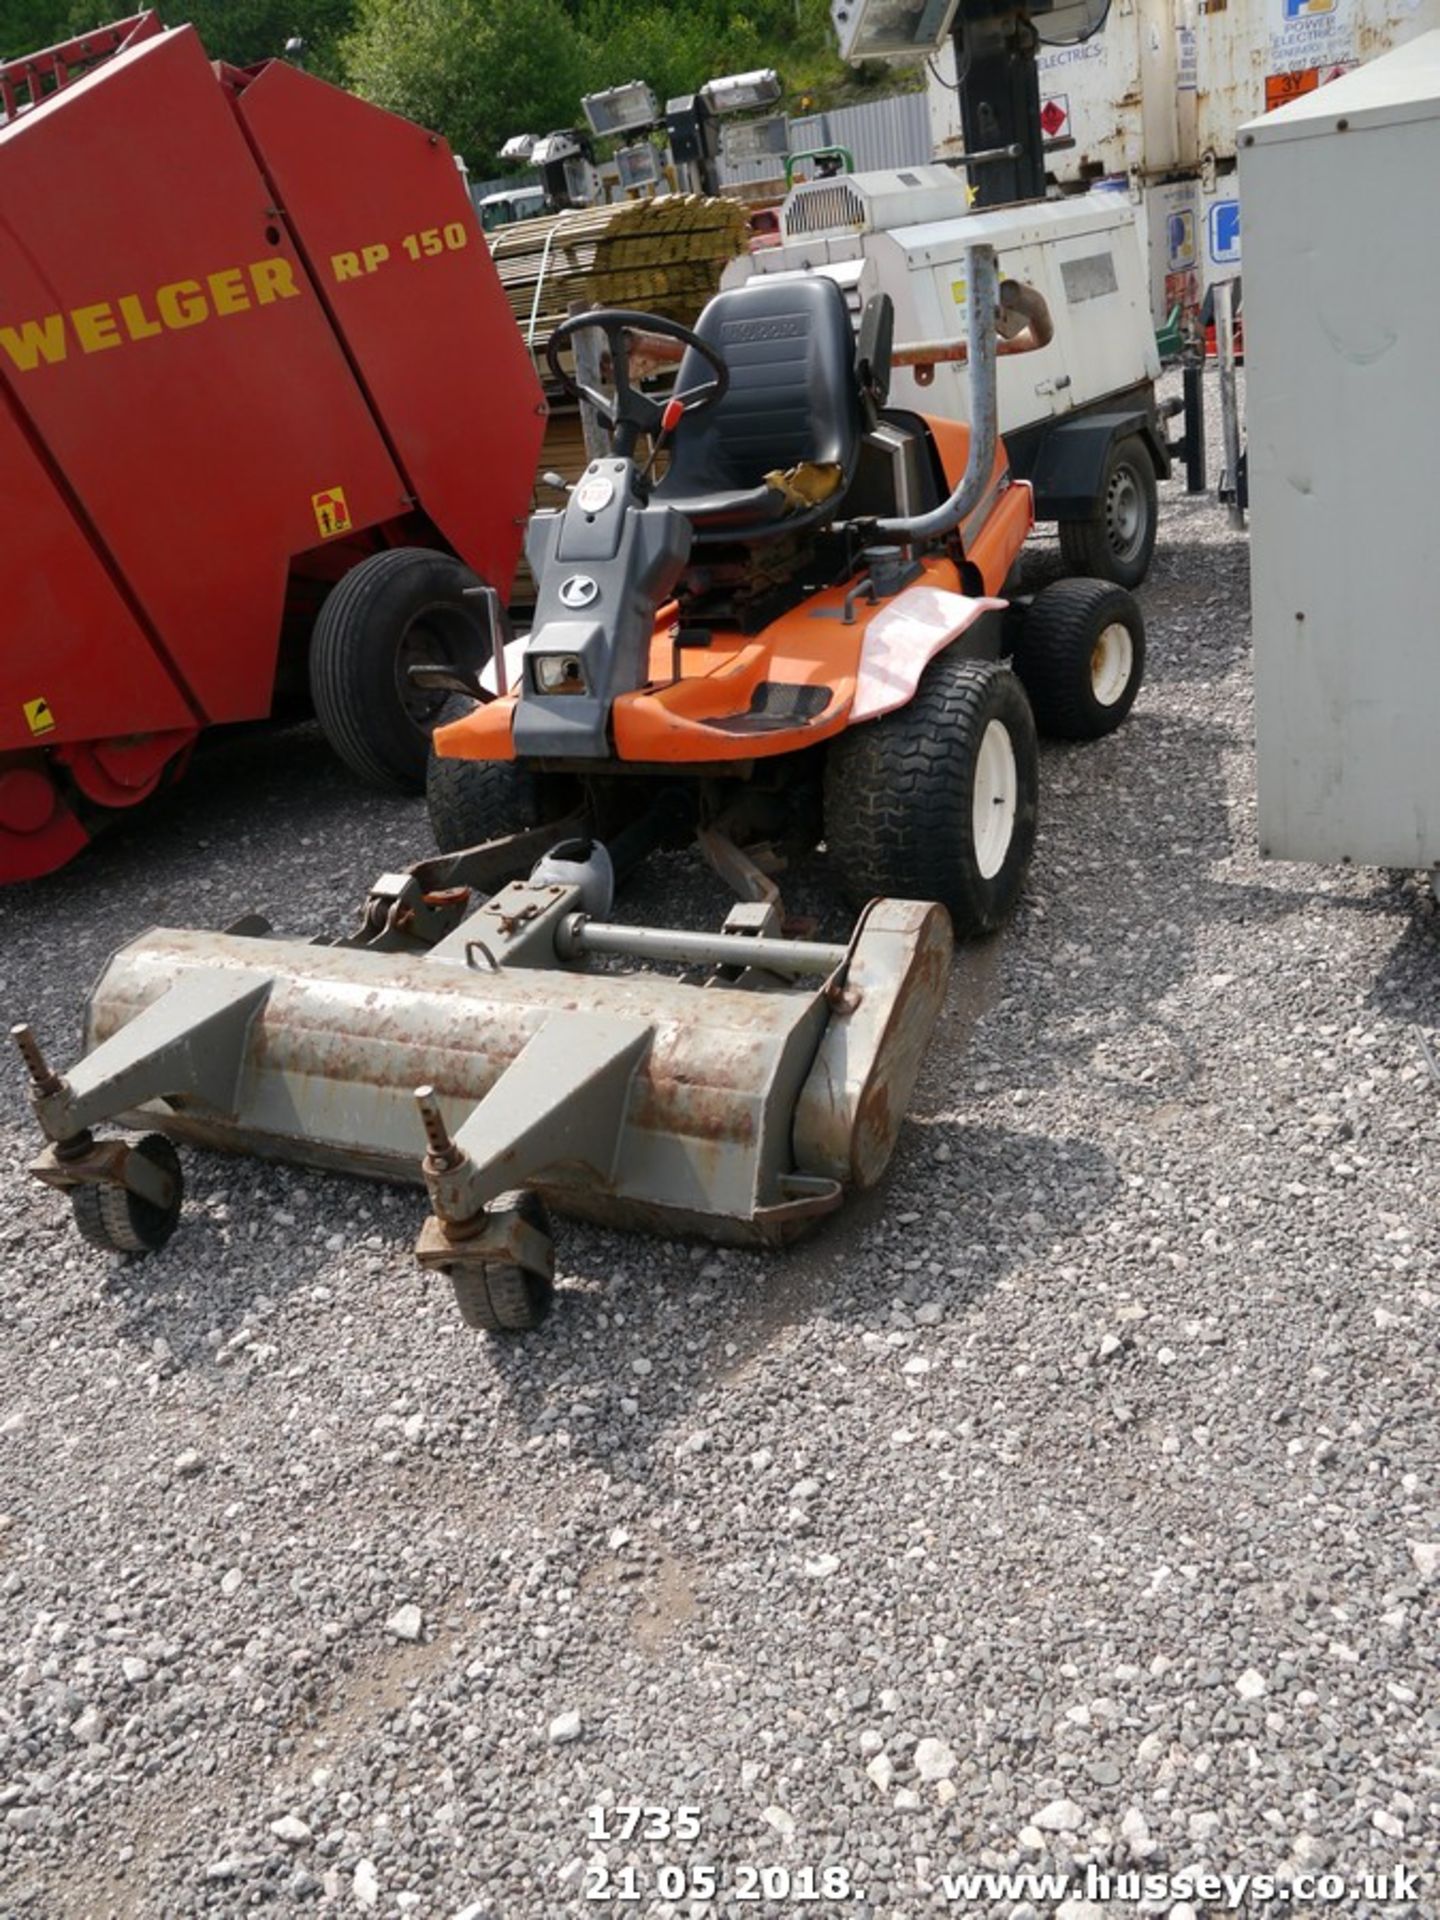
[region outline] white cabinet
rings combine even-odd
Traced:
[[[1440,32],[1431,32],[1242,129],[1239,159],[1245,214],[1245,332],[1261,851],[1276,857],[1412,868],[1440,864],[1440,218]]]

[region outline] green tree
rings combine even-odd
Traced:
[[[355,0],[177,0],[158,9],[169,28],[192,22],[197,29],[209,55],[243,67],[281,54],[288,40],[298,35],[306,44],[305,65],[332,77],[338,73],[337,44],[352,25]],[[77,36],[96,26],[141,10],[137,0],[54,0],[0,0],[0,57],[15,57]]]
[[[356,27],[341,48],[346,81],[371,101],[442,132],[477,176],[499,171],[499,148],[513,133],[543,133],[574,123],[581,91],[582,49],[561,0],[506,0],[499,5],[480,0],[360,0]]]
[[[304,42],[303,65],[328,77],[339,77],[338,43],[354,24],[355,0],[176,0],[161,11],[168,27],[187,21],[195,26],[210,56],[244,67],[282,54],[288,40],[296,36]]]

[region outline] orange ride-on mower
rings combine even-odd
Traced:
[[[612,453],[591,463],[562,509],[533,517],[526,547],[539,592],[529,637],[508,639],[496,607],[491,662],[482,672],[415,676],[469,695],[472,708],[436,731],[428,779],[430,821],[443,852],[564,818],[607,838],[626,827],[666,783],[681,796],[680,817],[736,842],[823,839],[843,894],[854,907],[882,895],[943,902],[962,937],[997,929],[1017,901],[1035,840],[1037,800],[1037,731],[1085,739],[1111,732],[1132,706],[1144,668],[1143,616],[1127,591],[1097,580],[1062,580],[1024,601],[1000,597],[1033,522],[1030,488],[1012,480],[996,433],[995,352],[1024,351],[1040,303],[1033,290],[998,284],[993,250],[976,246],[968,256],[966,341],[896,348],[888,296],[872,298],[856,335],[841,287],[819,273],[757,278],[710,301],[693,332],[663,318],[599,309],[563,321],[547,344],[551,372],[611,430]],[[969,358],[973,426],[886,409],[889,366],[898,359]],[[613,390],[600,392],[565,371],[560,350],[586,328],[606,337]],[[663,357],[662,340],[685,349],[670,398],[653,398],[636,379],[640,363]]]
[[[1011,483],[995,437],[995,335],[1023,345],[1015,304],[997,286],[993,253],[976,247],[968,260],[968,346],[975,389],[973,429],[884,411],[890,310],[872,304],[855,341],[843,294],[823,276],[760,278],[710,304],[695,333],[623,312],[567,320],[549,350],[585,324],[610,336],[614,395],[584,394],[613,424],[613,454],[592,463],[561,512],[535,517],[528,540],[540,598],[531,635],[508,643],[490,590],[491,664],[415,666],[421,690],[467,692],[473,710],[439,731],[429,798],[443,853],[375,883],[353,937],[331,945],[283,938],[257,915],[224,932],[154,928],[116,952],[87,1002],[83,1057],[57,1074],[28,1026],[15,1028],[46,1144],[32,1171],[69,1196],[81,1234],[129,1255],[161,1247],[180,1219],[183,1173],[175,1142],[393,1179],[424,1179],[431,1205],[416,1246],[424,1270],[448,1276],[467,1322],[498,1333],[535,1327],[553,1297],[549,1211],[751,1246],[785,1243],[883,1175],[946,988],[953,922],[967,934],[996,928],[1020,891],[1036,830],[1036,722],[1069,736],[1106,733],[1131,705],[1144,661],[1140,614],[1124,590],[1091,580],[1058,583],[1023,605],[997,597],[1032,522],[1029,489]],[[688,829],[743,894],[717,934],[609,923],[614,881],[649,847]],[[846,894],[863,909],[845,944],[792,937],[751,843],[825,838]],[[649,329],[684,341],[676,392],[660,403],[631,378],[632,337]],[[98,1131],[104,1121],[146,1131],[133,1144]]]

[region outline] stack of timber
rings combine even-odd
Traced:
[[[575,481],[588,461],[579,411],[552,381],[544,356],[544,346],[553,328],[574,310],[599,306],[626,308],[663,315],[690,327],[716,291],[725,265],[744,250],[748,237],[747,209],[734,200],[693,195],[664,195],[515,223],[488,236],[497,271],[520,330],[530,346],[546,392],[551,415],[537,468]],[[514,589],[517,602],[533,597],[533,585],[523,567]],[[554,508],[562,502],[550,488],[537,488],[534,505]]]
[[[586,306],[624,306],[661,314],[690,326],[717,287],[722,267],[743,249],[746,238],[746,209],[729,199],[666,195],[521,222],[501,229],[491,237],[492,257],[518,323],[534,345],[540,346],[577,301]]]

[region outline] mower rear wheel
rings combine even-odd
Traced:
[[[425,791],[430,826],[440,853],[451,853],[542,824],[540,782],[534,773],[511,762],[442,758],[432,750],[428,762]]]
[[[1054,582],[1035,596],[1019,625],[1013,663],[1026,690],[1040,730],[1054,738],[1098,739],[1116,730],[1131,709],[1142,682],[1145,662],[1145,628],[1140,606],[1128,591],[1103,580],[1071,579]]]
[[[466,1324],[480,1331],[497,1334],[531,1331],[541,1326],[553,1305],[554,1287],[550,1274],[517,1264],[478,1264],[452,1269],[450,1276],[458,1308]],[[528,1225],[549,1236],[549,1214],[538,1194],[526,1191],[506,1194],[491,1204],[491,1210],[517,1210]]]
[[[176,1150],[168,1138],[156,1132],[143,1135],[130,1149],[171,1179],[173,1191],[169,1204],[162,1207],[118,1185],[93,1184],[72,1188],[70,1196],[76,1227],[85,1241],[104,1250],[137,1255],[158,1250],[169,1240],[179,1221],[183,1196],[183,1173]]]
[[[1145,579],[1154,550],[1158,521],[1158,495],[1155,462],[1143,437],[1133,434],[1115,443],[1109,451],[1092,514],[1083,519],[1059,521],[1061,553],[1071,573],[1090,576],[1131,589]]]
[[[825,774],[825,828],[828,848],[846,898],[857,909],[878,895],[942,902],[949,912],[958,937],[975,937],[993,932],[1005,921],[1017,901],[1033,851],[1038,809],[1038,749],[1034,721],[1022,686],[1007,666],[945,652],[930,663],[909,705],[856,727],[830,745]]]
[[[479,604],[465,600],[466,591],[481,584],[474,573],[451,555],[430,549],[396,548],[370,556],[351,569],[327,596],[313,630],[308,667],[314,708],[330,744],[348,767],[368,784],[389,791],[418,792],[424,785],[430,736],[450,695],[414,688],[407,677],[411,666],[431,664],[474,667],[489,657],[489,626]]]

